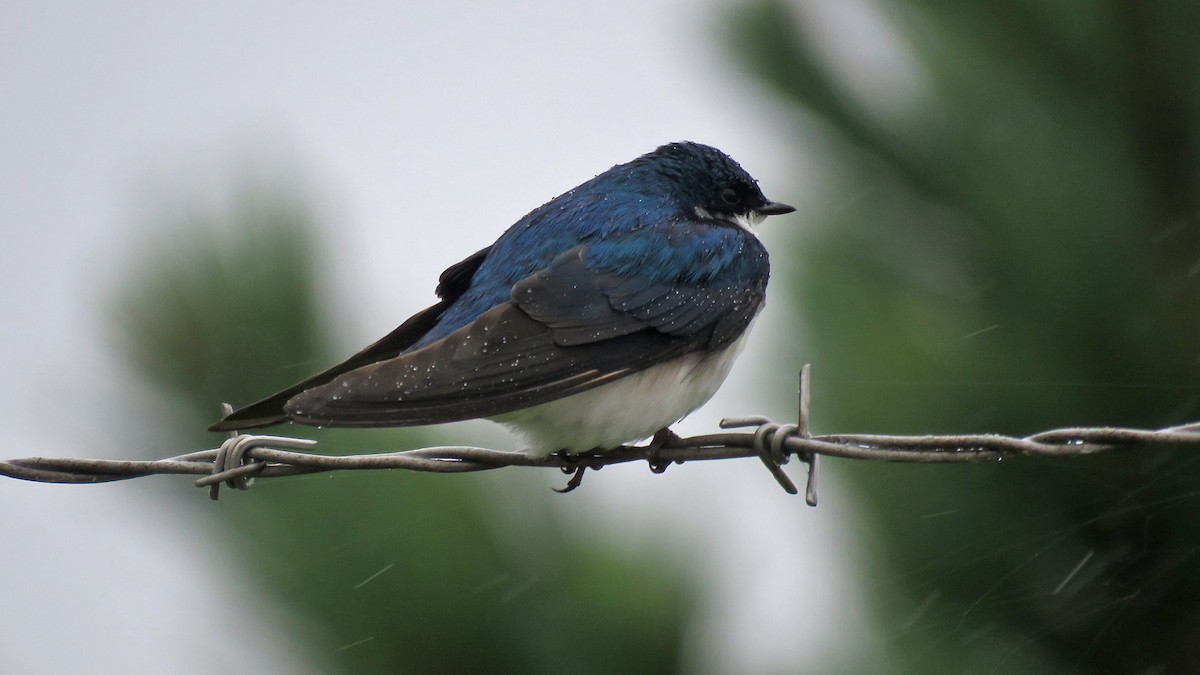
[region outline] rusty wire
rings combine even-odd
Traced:
[[[333,456],[304,452],[318,445],[314,440],[277,436],[232,433],[221,447],[159,460],[109,460],[37,457],[0,461],[0,475],[36,482],[74,484],[109,482],[159,474],[203,475],[194,485],[209,488],[211,498],[216,499],[221,483],[235,489],[248,489],[256,478],[275,478],[326,471],[393,469],[445,473],[473,472],[511,466],[553,467],[573,475],[567,490],[577,487],[586,469],[643,460],[658,474],[671,465],[691,461],[759,457],[780,485],[792,495],[800,492],[782,467],[794,456],[809,467],[805,501],[815,506],[819,458],[823,456],[872,461],[915,463],[987,462],[1015,456],[1044,457],[1072,457],[1143,445],[1200,445],[1200,422],[1153,430],[1104,427],[1062,428],[1019,437],[992,434],[903,436],[897,435],[845,434],[812,435],[808,432],[810,367],[801,369],[799,424],[777,424],[764,417],[728,418],[720,422],[722,429],[755,428],[748,432],[728,432],[683,438],[672,437],[644,446],[626,446],[602,452],[568,456],[556,454],[545,457],[466,446],[439,446],[397,452]]]

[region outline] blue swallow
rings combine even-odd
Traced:
[[[767,216],[793,212],[793,207],[766,199],[753,178],[724,152],[702,144],[679,141],[612,168],[532,211],[509,228],[496,242],[447,269],[439,278],[436,303],[349,359],[276,394],[233,412],[209,428],[218,432],[291,422],[328,427],[402,427],[484,418],[508,425],[526,438],[529,454],[576,453],[608,449],[661,433],[707,401],[725,379],[764,303],[769,274],[768,253],[753,229]]]

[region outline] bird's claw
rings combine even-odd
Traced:
[[[664,460],[660,458],[659,451],[671,443],[680,440],[680,437],[666,426],[655,433],[646,447],[649,451],[647,462],[652,473],[659,474],[664,473],[674,460]]]
[[[581,485],[585,471],[589,468],[599,470],[603,465],[602,461],[598,454],[601,449],[597,449],[589,453],[572,454],[564,450],[557,452],[552,455],[568,465],[559,468],[563,473],[572,476],[564,488],[552,488],[556,492],[563,494],[573,491]]]
[[[560,494],[565,494],[574,490],[580,486],[582,482],[584,474],[589,467],[585,463],[574,467],[560,467],[563,473],[572,476],[564,488],[551,488],[556,492]]]

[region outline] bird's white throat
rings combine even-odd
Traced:
[[[734,214],[730,217],[718,216],[700,207],[695,207],[694,211],[697,217],[706,220],[719,220],[731,223],[757,237],[757,226],[765,220],[766,215],[753,212],[742,214]]]

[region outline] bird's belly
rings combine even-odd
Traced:
[[[523,436],[531,444],[522,452],[542,456],[561,450],[583,452],[599,448],[610,448],[651,436],[657,431],[676,422],[709,400],[726,378],[748,335],[749,330],[722,352],[688,354],[593,389],[540,405],[490,418],[506,425]]]

